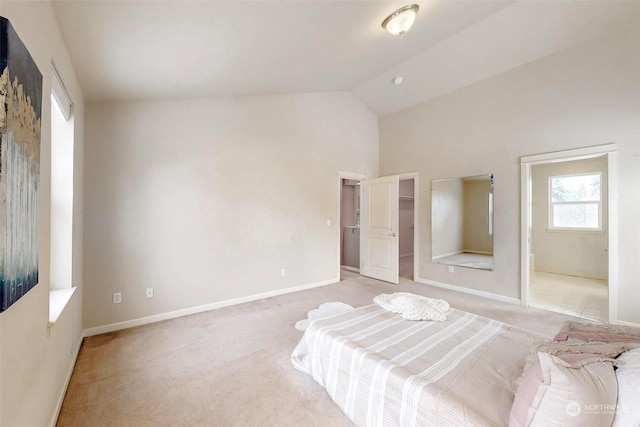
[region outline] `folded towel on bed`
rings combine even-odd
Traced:
[[[407,320],[427,320],[442,321],[446,320],[446,314],[450,308],[448,303],[441,299],[433,299],[422,296],[404,292],[389,294],[382,294],[375,297],[373,301],[378,305],[384,309],[392,312],[402,314],[402,317]]]

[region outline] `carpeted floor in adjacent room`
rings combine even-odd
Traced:
[[[308,311],[327,301],[341,301],[355,306],[369,305],[377,294],[404,291],[447,300],[453,307],[533,330],[551,337],[569,316],[521,307],[433,287],[401,279],[400,285],[392,285],[343,271],[343,281],[332,285],[257,301],[139,327],[86,338],[83,342],[58,421],[58,426],[295,426],[343,426],[352,425],[321,387],[311,378],[293,369],[289,357],[303,333],[294,328],[295,322],[305,318]]]

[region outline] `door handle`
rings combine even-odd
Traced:
[[[388,236],[396,237],[396,233],[394,232],[395,233],[388,234]]]

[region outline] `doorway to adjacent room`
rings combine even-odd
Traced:
[[[594,147],[544,155],[526,157],[522,159],[523,234],[522,263],[522,304],[600,322],[607,322],[614,318],[615,284],[616,265],[611,262],[617,237],[615,223],[615,174],[611,172],[615,167],[615,147],[611,145]]]

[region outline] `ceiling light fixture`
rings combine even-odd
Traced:
[[[411,4],[403,7],[397,10],[382,21],[382,27],[386,29],[390,34],[403,36],[412,26],[416,18],[419,7],[417,4]]]

